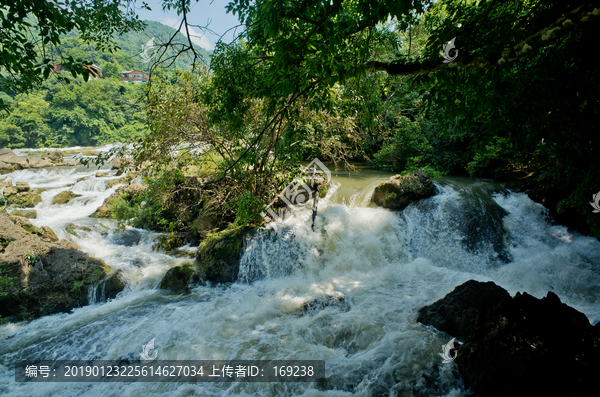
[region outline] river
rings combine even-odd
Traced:
[[[398,396],[468,396],[454,363],[442,364],[441,349],[452,337],[415,322],[418,308],[436,301],[467,280],[493,281],[513,294],[524,291],[540,298],[553,290],[562,301],[584,313],[594,325],[600,320],[600,243],[593,238],[579,235],[551,222],[545,209],[522,193],[511,192],[490,181],[464,178],[443,178],[435,180],[438,194],[398,212],[367,206],[373,187],[393,174],[369,170],[333,173],[332,179],[338,187],[330,201],[321,204],[313,227],[312,220],[288,219],[287,226],[276,235],[264,231],[245,242],[238,282],[228,285],[197,286],[189,295],[175,296],[157,288],[166,270],[188,259],[152,250],[157,234],[141,230],[141,242],[131,248],[114,244],[111,235],[116,221],[88,217],[116,188],[106,189],[105,182],[116,177],[95,178],[96,171],[82,167],[57,167],[49,169],[22,170],[6,175],[15,182],[28,182],[31,188],[44,187],[35,226],[49,225],[59,236],[75,242],[80,249],[123,271],[129,287],[115,299],[27,322],[10,323],[0,327],[0,394],[10,396],[321,396],[381,396],[393,392]],[[15,383],[12,365],[16,359],[93,359],[114,360],[138,357],[143,345],[154,338],[159,360],[325,359],[327,380],[322,383]],[[301,315],[297,312],[303,303],[327,295],[344,296],[344,305],[330,306]],[[53,197],[66,189],[82,195],[66,205],[50,205]],[[79,238],[64,230],[68,222],[89,227],[91,232],[78,231]]]

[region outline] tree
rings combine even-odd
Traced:
[[[83,66],[91,63],[87,60],[70,56],[63,57],[57,49],[61,43],[62,36],[70,32],[77,31],[84,42],[93,43],[98,50],[114,51],[118,48],[114,43],[114,36],[133,30],[140,30],[143,26],[129,2],[114,0],[0,0],[0,90],[7,92],[27,92],[37,87],[51,75],[55,63],[61,63],[69,69],[74,77],[81,76],[87,81],[90,71]],[[0,97],[0,111],[7,107]],[[146,2],[141,6],[148,8]]]

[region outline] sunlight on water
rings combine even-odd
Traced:
[[[416,390],[418,395],[466,396],[454,364],[441,365],[440,349],[451,337],[416,323],[417,309],[440,298],[468,279],[496,282],[510,292],[525,291],[541,298],[551,289],[565,302],[584,312],[593,323],[600,321],[600,242],[567,231],[564,227],[549,224],[542,207],[532,202],[526,195],[512,193],[488,182],[451,178],[437,181],[439,194],[408,207],[402,213],[367,206],[373,188],[392,174],[365,171],[360,175],[333,176],[340,187],[327,205],[320,206],[313,230],[312,221],[287,220],[288,228],[278,233],[260,232],[245,241],[238,282],[228,286],[199,286],[186,296],[171,297],[156,288],[167,269],[183,261],[153,250],[156,233],[139,230],[140,243],[129,248],[111,243],[114,221],[87,218],[115,189],[105,189],[104,178],[95,178],[92,171],[63,170],[59,171],[30,170],[11,173],[13,181],[28,181],[32,187],[46,187],[35,225],[51,225],[60,237],[74,241],[80,248],[124,273],[129,287],[113,300],[30,321],[0,327],[1,393],[10,396],[36,395],[41,396],[83,395],[88,396],[190,396],[254,395],[354,396],[387,395],[392,391],[400,395]],[[207,384],[125,383],[99,384],[16,384],[10,364],[17,359],[114,359],[138,357],[142,345],[154,337],[159,359],[325,359],[327,380],[324,384],[271,384],[267,383]],[[343,303],[302,314],[303,304],[327,295],[343,298]],[[51,206],[51,198],[64,189],[83,195],[66,205]],[[92,229],[73,237],[63,229],[69,221]],[[76,182],[82,176],[92,176],[88,181]]]

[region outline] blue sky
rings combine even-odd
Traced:
[[[198,2],[192,0],[191,8],[188,17],[188,22],[193,25],[205,26],[208,24],[209,28],[218,35],[215,35],[209,32],[204,32],[197,28],[190,28],[190,35],[194,43],[208,50],[214,49],[214,45],[218,38],[229,29],[239,24],[237,18],[231,14],[226,14],[225,7],[231,0],[199,0]],[[143,0],[137,0],[135,4],[137,12],[141,19],[157,21],[177,29],[182,19],[175,11],[163,12],[160,0],[145,0],[153,11],[143,10],[139,9]],[[233,32],[231,32],[222,39],[226,42],[232,41],[233,36]],[[185,31],[181,32],[185,35]]]

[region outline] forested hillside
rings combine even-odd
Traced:
[[[60,72],[70,78],[70,83],[66,84],[51,76],[40,89],[27,94],[0,92],[0,98],[9,106],[9,110],[0,121],[0,147],[18,148],[25,147],[64,147],[77,145],[88,146],[128,140],[143,134],[145,130],[143,112],[140,99],[144,94],[144,84],[124,83],[119,80],[120,72],[126,70],[138,70],[150,73],[151,61],[146,63],[141,55],[144,46],[152,38],[155,46],[168,41],[176,31],[172,28],[154,21],[145,21],[146,26],[143,31],[126,33],[114,38],[120,49],[112,52],[98,50],[91,44],[84,43],[75,33],[71,33],[62,39],[57,59],[71,57],[90,61],[102,68],[103,77],[85,82],[81,77],[72,78],[68,72]],[[155,69],[154,74],[169,76],[177,69],[184,70],[191,68],[191,58],[183,53],[169,69]],[[198,49],[204,63],[209,63],[209,54],[205,49]],[[182,42],[187,39],[178,32],[174,42]],[[152,56],[156,50],[152,48],[147,51],[147,55]],[[167,56],[175,51],[170,49]]]

